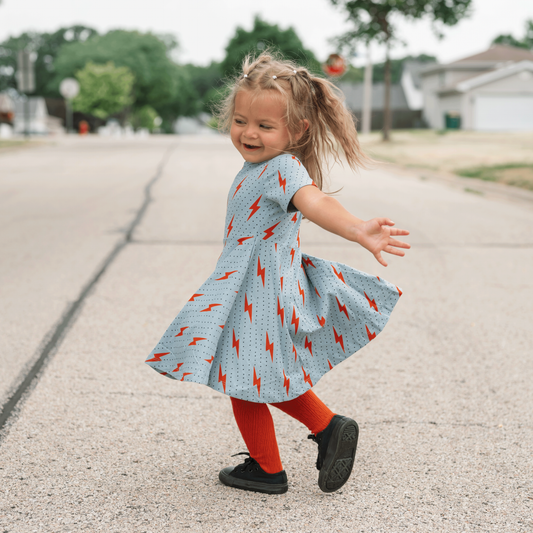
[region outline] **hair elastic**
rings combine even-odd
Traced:
[[[243,77],[246,78],[249,76],[246,74],[244,74]]]
[[[273,79],[277,79],[277,76],[273,75],[272,77]]]

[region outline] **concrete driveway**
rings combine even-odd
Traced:
[[[413,248],[405,259],[391,258],[389,268],[382,268],[367,252],[304,222],[301,248],[311,254],[343,262],[396,283],[404,293],[386,329],[372,343],[324,377],[314,390],[335,412],[355,417],[361,429],[357,461],[350,481],[336,494],[323,494],[317,486],[316,445],[306,439],[307,430],[277,410],[273,412],[282,458],[291,484],[287,495],[271,496],[234,490],[218,483],[218,469],[237,462],[229,455],[246,450],[232,417],[229,399],[203,386],[162,379],[143,361],[181,307],[213,269],[221,250],[226,192],[243,162],[225,137],[156,137],[146,140],[72,139],[0,155],[0,397],[4,406],[45,349],[50,355],[8,420],[0,439],[0,532],[260,532],[533,531],[533,236],[533,204],[489,199],[440,183],[379,169],[354,175],[341,167],[333,168],[331,191],[344,187],[337,197],[358,217],[388,216],[410,231]]]

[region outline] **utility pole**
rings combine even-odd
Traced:
[[[372,72],[373,68],[371,56],[370,43],[367,43],[367,54],[366,58],[367,60],[365,68],[364,77],[363,109],[362,110],[362,134],[369,134],[371,130],[372,94]]]
[[[31,119],[28,93],[34,92],[35,88],[35,84],[34,67],[30,52],[23,50],[19,50],[17,58],[17,82],[18,90],[25,95],[24,108],[24,124],[25,136],[29,138],[30,132],[30,121]]]

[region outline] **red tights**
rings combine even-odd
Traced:
[[[277,473],[283,469],[281,461],[272,418],[267,404],[249,402],[231,397],[234,415],[238,426],[250,454],[267,473]],[[302,423],[313,433],[317,434],[325,429],[335,414],[309,389],[306,393],[290,401],[271,404]]]

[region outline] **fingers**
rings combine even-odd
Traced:
[[[383,217],[379,217],[375,219],[381,226],[393,226],[396,224],[389,218]],[[395,230],[390,230],[393,231]]]
[[[408,235],[410,234],[408,230],[398,229],[399,228],[394,228],[389,231],[391,231],[391,235],[397,236],[400,235]]]
[[[405,252],[402,251],[392,247],[393,246],[389,246],[385,247],[383,251],[384,251],[391,254],[403,257],[404,255],[405,257]]]
[[[394,239],[389,239],[389,244],[390,246],[394,246],[402,248],[409,249],[411,248],[411,245],[402,241],[401,241]]]
[[[382,265],[386,267],[388,266],[384,259],[383,258],[380,252],[374,254],[375,257],[378,262]]]

